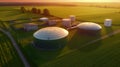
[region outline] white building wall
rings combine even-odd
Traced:
[[[70,15],[70,18],[72,22],[75,22],[76,18],[74,15]]]
[[[104,26],[108,27],[112,26],[112,19],[105,19],[104,24]]]
[[[48,18],[45,17],[38,19],[44,22],[48,22],[50,20]]]
[[[63,19],[62,22],[63,26],[67,27],[71,27],[71,20],[69,19]]]
[[[56,25],[57,21],[55,20],[49,20],[48,24],[51,25]]]
[[[27,24],[29,25],[24,25],[24,29],[27,31],[36,30],[38,29],[38,25],[31,25]]]

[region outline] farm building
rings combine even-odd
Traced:
[[[99,33],[102,28],[100,25],[92,22],[83,22],[85,23],[81,23],[77,25],[79,33],[84,34],[95,34]]]
[[[67,28],[71,27],[71,19],[62,19],[62,23],[64,27],[69,27]]]
[[[105,19],[104,24],[104,26],[108,27],[112,26],[112,19]]]
[[[34,23],[25,23],[24,26],[24,30],[29,31],[33,30],[37,30],[38,29],[38,25]]]
[[[66,39],[69,33],[68,31],[62,28],[58,27],[47,27],[42,29],[41,29],[34,33],[33,35],[35,40],[34,41],[34,45],[39,48],[44,49],[55,49],[62,48],[65,44],[67,40],[68,39]]]
[[[75,22],[76,18],[74,15],[70,15],[71,22]]]
[[[43,17],[39,19],[39,20],[47,23],[49,19],[47,17]]]
[[[49,20],[48,25],[56,25],[57,21],[58,20]]]

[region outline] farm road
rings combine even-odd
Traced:
[[[25,67],[30,67],[30,66],[23,54],[18,46],[18,45],[10,33],[0,28],[0,32],[1,31],[9,37],[12,43],[16,50],[22,61]]]

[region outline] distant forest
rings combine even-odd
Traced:
[[[96,3],[98,2],[94,3],[80,2],[62,2],[60,3],[56,2],[52,3],[48,3],[44,2],[45,3],[35,2],[0,2],[0,6],[82,6],[93,7],[106,8],[116,8],[120,9],[120,3],[115,3],[117,2],[111,3]]]
[[[75,4],[67,3],[42,3],[36,2],[38,3],[34,2],[0,2],[0,6],[77,6]]]

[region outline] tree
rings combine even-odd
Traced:
[[[43,15],[48,16],[50,16],[50,13],[48,9],[44,9],[43,11]]]
[[[39,8],[37,11],[38,14],[41,14],[41,10]]]
[[[37,8],[32,8],[31,12],[37,14]]]
[[[26,11],[29,13],[31,13],[31,11],[29,10]]]
[[[26,10],[23,6],[20,8],[22,13],[25,13],[26,11]]]

